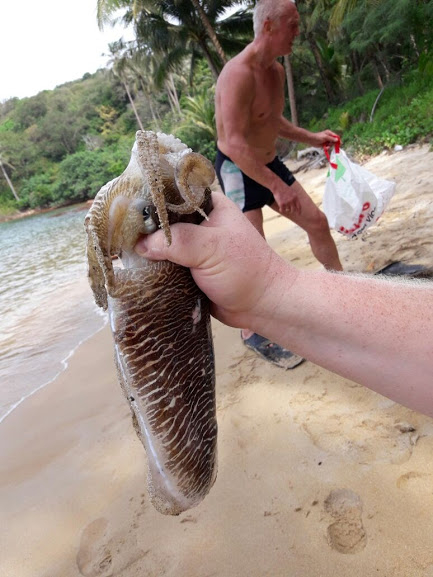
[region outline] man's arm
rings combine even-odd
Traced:
[[[283,116],[281,116],[280,119],[279,132],[279,136],[293,141],[303,143],[315,147],[331,146],[339,140],[339,136],[331,131],[327,130],[315,133],[294,125]],[[281,65],[279,68],[282,86],[284,86],[285,78],[285,73],[284,69]]]
[[[319,148],[325,145],[331,146],[339,140],[339,136],[331,131],[327,130],[321,132],[315,133],[294,125],[285,118],[281,117],[280,123],[279,136],[293,141],[302,143]]]
[[[389,398],[413,409],[433,416],[433,347],[431,339],[431,328],[433,320],[433,282],[398,281],[364,275],[350,275],[320,271],[300,271],[289,292],[283,284],[293,277],[285,263],[265,298],[274,301],[273,310],[267,301],[263,313],[248,327],[304,357],[342,376],[364,385]]]
[[[135,246],[138,253],[152,260],[169,260],[190,268],[194,279],[214,304],[211,312],[223,323],[237,327],[248,327],[271,340],[332,371],[368,387],[408,407],[433,416],[433,348],[431,334],[433,323],[433,282],[399,282],[334,273],[298,270],[277,255],[232,202],[220,193],[213,193],[214,208],[208,220],[199,225],[180,223],[172,226],[173,242],[168,248],[163,234],[159,231],[144,238]]]

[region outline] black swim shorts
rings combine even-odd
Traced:
[[[217,149],[217,155],[215,165],[216,172],[221,188],[228,197],[240,207],[243,212],[261,208],[266,205],[271,205],[276,201],[271,191],[250,178],[239,169],[227,156]],[[287,184],[291,186],[296,180],[291,172],[277,156],[274,160],[266,165],[271,170],[283,180]]]

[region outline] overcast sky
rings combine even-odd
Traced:
[[[109,57],[101,55],[108,52],[108,43],[120,38],[131,39],[131,33],[126,32],[121,28],[113,29],[109,27],[101,34],[96,23],[96,0],[74,0],[70,3],[59,0],[2,0],[2,6],[0,10],[0,101],[14,96],[21,98],[34,95],[43,90],[52,89],[63,83],[81,78],[87,72],[92,73],[106,65]]]

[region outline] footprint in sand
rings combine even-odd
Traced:
[[[110,577],[112,574],[112,557],[111,552],[107,545],[108,540],[107,535],[108,521],[103,518],[99,518],[88,525],[83,531],[81,538],[80,545],[76,560],[80,574],[86,577]]]
[[[410,459],[420,435],[415,426],[398,420],[395,412],[391,409],[387,411],[380,411],[376,408],[357,410],[348,404],[341,403],[335,393],[324,391],[320,393],[313,393],[305,391],[292,397],[291,405],[294,411],[299,407],[294,418],[311,440],[318,448],[334,455],[338,455],[345,459],[361,463],[404,463]]]
[[[335,521],[328,526],[328,541],[330,546],[337,551],[344,554],[354,554],[359,552],[365,548],[367,537],[362,521],[362,500],[357,494],[348,489],[339,489],[331,492],[324,502],[325,510]]]

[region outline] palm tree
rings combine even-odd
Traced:
[[[110,42],[109,47],[111,58],[109,62],[112,66],[111,70],[114,76],[119,79],[125,90],[134,113],[138,125],[141,130],[144,130],[142,123],[135,105],[135,103],[130,90],[128,74],[128,47],[122,39],[111,43]]]
[[[206,88],[192,96],[187,96],[185,99],[184,117],[183,126],[192,125],[199,128],[215,141],[217,140],[216,126],[215,121],[215,115],[214,98],[209,98],[209,92]]]
[[[133,25],[139,46],[148,48],[156,55],[162,55],[164,59],[164,69],[173,71],[188,57],[193,65],[197,56],[203,56],[216,79],[227,58],[226,53],[238,52],[246,43],[251,30],[251,15],[242,9],[224,19],[225,9],[243,5],[240,0],[132,0],[98,0],[98,20],[100,27],[112,21],[113,14],[121,7],[126,9],[121,19],[124,23]]]
[[[343,20],[345,15],[352,10],[358,4],[359,0],[338,0],[332,10],[330,18],[330,26],[331,30],[335,31],[341,24]]]
[[[318,0],[313,2],[310,0],[306,0],[306,4],[310,5],[312,9],[310,15],[312,20],[315,21],[326,12],[330,10],[329,21],[330,32],[333,33],[337,32],[338,28],[341,24],[346,14],[353,10],[359,2],[359,0]],[[377,3],[382,0],[370,0]]]
[[[313,5],[312,0],[299,0],[297,2],[300,15],[300,28],[305,39],[314,58],[329,103],[335,103],[337,99],[336,92],[334,86],[338,85],[340,81],[339,76],[340,72],[334,58],[334,51],[329,45],[326,39],[328,28],[328,15],[331,4],[330,0],[321,0]]]
[[[174,112],[179,116],[181,115],[181,111],[178,93],[177,90],[176,83],[175,79],[179,79],[184,80],[184,78],[178,74],[173,74],[175,73],[170,72],[167,76],[164,81],[164,85],[168,96],[170,105],[173,112]]]
[[[147,49],[140,49],[132,46],[130,52],[129,58],[127,62],[128,67],[135,76],[142,92],[147,99],[153,120],[158,128],[161,121],[158,111],[154,103],[154,95],[163,87],[166,92],[171,110],[176,116],[181,116],[181,112],[177,87],[180,83],[187,84],[184,76],[170,72],[164,72],[161,76],[160,71],[164,64],[152,52]]]
[[[155,92],[154,71],[154,63],[151,55],[147,53],[131,49],[129,52],[129,57],[125,59],[125,65],[131,72],[143,94],[146,97],[154,124],[159,129],[161,119],[155,106],[153,93]]]
[[[227,58],[216,35],[215,31],[210,22],[199,1],[200,0],[191,0],[192,3],[199,15],[204,27],[218,54],[224,65],[227,61]]]
[[[165,59],[164,66],[166,70],[174,70],[183,64],[184,58],[189,57],[192,64],[198,55],[204,56],[213,75],[217,79],[220,69],[224,63],[218,54],[208,42],[209,37],[200,17],[194,9],[193,4],[188,0],[180,1],[172,0],[157,3],[153,12],[141,12],[134,25],[138,43],[147,45],[155,54],[164,55]]]

